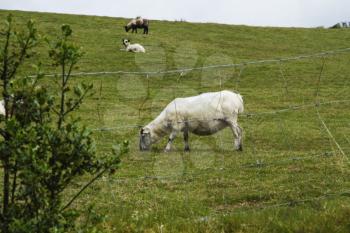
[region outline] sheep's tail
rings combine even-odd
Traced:
[[[244,106],[243,97],[239,94],[237,94],[237,96],[240,102],[240,104],[238,108],[238,113],[243,113],[244,111]]]

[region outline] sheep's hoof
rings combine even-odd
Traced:
[[[186,152],[190,152],[190,148],[189,147],[185,147],[184,150]]]
[[[237,150],[239,151],[243,151],[243,146],[241,145],[240,144]]]

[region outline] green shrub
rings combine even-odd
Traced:
[[[68,115],[78,109],[84,99],[91,91],[92,85],[82,83],[73,87],[69,85],[72,70],[82,56],[81,49],[69,41],[72,31],[68,25],[62,25],[62,32],[55,41],[47,41],[50,47],[49,54],[54,66],[61,70],[61,74],[56,76],[59,93],[50,93],[48,88],[39,84],[43,76],[38,65],[36,76],[16,77],[17,71],[26,59],[30,59],[38,40],[37,31],[32,21],[27,22],[27,33],[21,33],[14,30],[11,15],[7,17],[6,27],[1,33],[2,39],[0,59],[1,64],[0,71],[2,86],[2,91],[6,113],[1,118],[0,160],[3,168],[3,187],[1,198],[0,225],[3,232],[66,232],[74,229],[79,212],[70,206],[82,192],[106,171],[113,171],[119,163],[119,155],[127,152],[127,142],[123,143],[116,152],[116,156],[97,157],[95,151],[95,144],[90,131],[77,119]],[[70,200],[65,203],[63,198],[66,190],[72,181],[83,174],[94,174],[94,178],[86,185]]]

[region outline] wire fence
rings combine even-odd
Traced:
[[[205,221],[209,218],[249,213],[256,212],[268,209],[272,209],[284,207],[294,207],[302,204],[311,203],[332,198],[338,198],[342,197],[346,198],[350,197],[350,189],[343,189],[339,191],[327,191],[309,198],[299,199],[294,199],[286,201],[278,203],[279,202],[269,202],[267,201],[255,203],[254,205],[246,207],[242,206],[238,206],[232,209],[215,210],[210,212],[206,215],[199,217],[198,221]],[[223,173],[222,169],[215,170],[211,169],[193,173],[186,173],[170,176],[152,176],[152,175],[137,177],[132,177],[104,178],[99,182],[107,183],[110,187],[111,191],[113,189],[112,185],[121,184],[135,185],[139,182],[151,181],[152,182],[176,182],[174,183],[182,182],[186,183],[202,180],[207,180],[206,175],[216,172]],[[284,165],[291,162],[301,162],[306,160],[323,158],[326,159],[335,156],[332,151],[330,151],[323,154],[312,154],[314,155],[300,157],[300,156],[268,162],[257,161],[255,162],[239,165],[238,168],[243,169],[263,169],[269,166]],[[99,203],[99,205],[113,206],[116,202],[108,202],[104,201]],[[305,184],[317,181],[313,178],[300,182],[305,182]],[[112,191],[112,193],[114,200],[118,199]]]
[[[252,206],[246,207],[238,206],[228,210],[215,210],[204,215],[194,216],[194,222],[208,222],[216,218],[245,214],[251,214],[258,213],[261,211],[270,209],[289,208],[298,206],[309,203],[311,204],[325,200],[333,199],[338,198],[350,198],[350,189],[344,189],[336,192],[326,192],[320,195],[308,198],[291,200],[279,203],[268,203],[268,202],[256,204]],[[115,202],[109,202],[106,200],[98,204],[102,206],[110,207],[115,205]],[[81,201],[81,204],[86,204]],[[114,196],[114,193],[110,194]],[[196,215],[193,212],[192,215]]]
[[[170,70],[148,71],[125,71],[121,70],[115,71],[108,71],[86,72],[76,72],[71,74],[71,76],[97,76],[110,75],[129,74],[145,76],[148,78],[152,76],[163,74],[182,74],[193,71],[200,71],[212,69],[219,69],[237,67],[243,67],[253,65],[260,65],[274,63],[279,63],[284,62],[301,60],[313,58],[317,58],[330,56],[350,52],[350,48],[342,48],[344,49],[339,49],[326,51],[312,54],[295,56],[291,57],[278,58],[244,62],[240,63],[224,64],[203,66],[201,67],[186,68]],[[44,75],[46,77],[50,77],[59,76],[61,73],[49,73]],[[35,75],[30,75],[31,78]]]
[[[290,208],[291,207],[295,207],[303,204],[312,203],[333,198],[350,198],[350,189],[343,189],[339,191],[332,191],[330,190],[318,195],[312,197],[299,199],[300,198],[287,198],[293,200],[278,202],[277,200],[273,202],[264,201],[262,202],[258,202],[251,206],[238,206],[231,209],[214,210],[205,215],[198,217],[197,221],[206,221],[210,218],[225,216],[253,213],[269,209],[278,209],[284,207]],[[194,173],[185,173],[177,175],[165,176],[154,176],[150,175],[146,176],[134,177],[103,178],[102,182],[107,184],[111,190],[115,189],[115,185],[123,185],[121,184],[135,185],[139,182],[144,183],[145,181],[158,182],[174,182],[177,184],[180,182],[188,183],[199,182],[208,178],[204,175],[212,174],[215,172],[224,172],[221,170],[214,171],[211,169],[209,170],[204,170]],[[323,158],[326,159],[335,155],[330,151],[324,154],[316,154],[309,156],[299,157],[295,157],[267,162],[257,161],[239,166],[240,169],[263,169],[269,166],[284,165],[293,162],[302,162],[306,160],[310,160]],[[112,206],[116,204],[116,202],[109,202],[105,201],[99,202],[99,205],[106,206]],[[118,198],[112,191],[111,193],[114,201],[118,201]],[[305,181],[306,184],[317,180],[311,178]]]
[[[166,181],[189,180],[203,179],[203,175],[207,174],[211,174],[214,172],[218,172],[220,173],[227,168],[219,168],[217,169],[206,169],[193,173],[189,173],[184,171],[179,174],[175,175],[161,176],[156,175],[132,176],[124,176],[111,178],[107,178],[108,182],[121,183],[137,181],[151,180],[158,181]],[[280,159],[275,159],[272,161],[266,161],[262,159],[259,159],[244,163],[245,164],[239,164],[236,168],[245,169],[261,169],[273,166],[283,165],[285,164],[299,162],[303,161],[324,158],[330,158],[336,155],[333,151],[329,151],[321,153],[312,153],[308,156],[293,156],[288,158]]]
[[[263,210],[270,209],[275,209],[283,207],[294,207],[298,205],[309,203],[312,203],[316,201],[319,201],[332,198],[347,197],[347,199],[350,195],[350,189],[346,189],[338,192],[328,192],[321,195],[309,198],[292,200],[293,201],[288,201],[280,203],[262,203],[262,204],[251,207],[245,208],[239,208],[229,211],[218,211],[209,215],[209,216],[214,217],[220,216],[223,215],[238,215],[244,213],[250,213]]]
[[[289,112],[296,110],[306,109],[311,108],[316,108],[320,106],[326,105],[339,104],[346,103],[350,103],[350,100],[336,100],[332,101],[328,101],[317,103],[304,104],[302,105],[290,106],[287,108],[280,109],[272,111],[258,112],[251,112],[239,114],[240,116],[249,118],[251,117],[267,115],[272,115]],[[92,129],[92,131],[110,131],[122,129],[139,129],[145,125],[141,125],[135,124],[133,125],[124,125],[113,127],[101,127]],[[203,122],[209,122],[219,120],[217,119],[195,118],[190,118],[192,119],[187,119],[184,121],[178,121],[175,123],[185,123],[197,121],[199,120]]]
[[[350,99],[326,101],[320,102],[319,96],[321,80],[325,67],[326,62],[325,57],[350,52],[350,48],[343,49],[340,49],[299,56],[283,58],[271,59],[256,61],[250,61],[242,63],[218,65],[212,65],[200,67],[171,70],[146,72],[140,71],[141,72],[117,71],[95,72],[83,72],[71,74],[77,76],[91,76],[113,74],[129,74],[144,75],[149,80],[150,75],[180,73],[180,77],[176,80],[180,83],[182,75],[186,72],[196,70],[219,69],[230,67],[241,67],[236,82],[236,86],[238,86],[238,82],[244,70],[250,65],[273,63],[279,64],[279,74],[283,83],[283,87],[285,98],[287,99],[289,94],[287,78],[281,66],[281,63],[290,61],[307,59],[312,58],[322,58],[322,65],[319,73],[313,102],[311,103],[299,105],[290,105],[286,108],[262,112],[250,112],[241,114],[241,116],[250,118],[251,117],[267,115],[273,115],[304,109],[314,108],[317,113],[318,119],[330,138],[335,144],[343,156],[346,156],[341,147],[321,117],[318,110],[321,106],[326,105],[345,104],[350,102]],[[141,128],[142,124],[125,124],[111,127],[107,126],[92,129],[95,131],[99,131],[101,132],[118,130],[123,129],[134,129]],[[221,119],[199,118],[193,118],[184,120],[180,119],[173,123],[184,123],[188,123],[194,121],[209,122],[219,120]],[[149,100],[150,86],[149,82],[147,82],[147,95],[144,99],[139,108],[139,115],[145,103]],[[58,74],[47,74],[47,76],[54,76]],[[99,91],[102,92],[102,83]],[[285,129],[285,124],[281,126]],[[102,100],[99,97],[99,102]]]
[[[242,80],[242,74],[248,67],[253,65],[274,64],[279,64],[279,73],[281,80],[284,97],[288,101],[290,91],[287,78],[281,64],[285,62],[303,60],[313,58],[322,58],[322,63],[316,84],[313,100],[309,103],[298,105],[289,105],[288,107],[269,111],[253,112],[249,112],[239,115],[248,119],[254,117],[276,115],[306,109],[315,109],[315,118],[320,122],[320,131],[325,132],[330,142],[336,146],[330,151],[322,152],[318,152],[309,156],[294,156],[284,159],[277,159],[273,161],[255,160],[238,166],[239,169],[263,168],[308,160],[332,157],[339,154],[348,161],[348,157],[349,149],[340,144],[332,131],[320,114],[320,107],[328,105],[344,105],[350,103],[350,99],[346,99],[325,101],[320,100],[321,85],[326,63],[325,57],[334,56],[338,54],[346,53],[350,52],[350,48],[346,48],[305,55],[282,58],[270,59],[255,61],[250,61],[232,64],[214,65],[199,67],[169,70],[151,71],[111,71],[83,72],[73,73],[72,76],[87,76],[120,75],[127,74],[138,75],[149,80],[150,77],[162,74],[178,74],[181,76],[176,80],[180,83],[185,73],[193,71],[205,71],[211,69],[223,69],[233,67],[240,67],[235,86],[237,90],[239,85]],[[219,172],[222,170],[210,169],[204,169],[197,172],[191,172],[185,171],[177,174],[165,175],[123,176],[105,179],[109,184],[130,183],[140,181],[151,180],[156,182],[161,181],[168,181],[179,180],[183,181],[190,180],[203,179],[203,176],[215,172]],[[350,194],[349,190],[344,189],[338,192],[326,192],[318,196],[278,203],[265,203],[246,209],[235,210],[234,214],[245,212],[255,211],[270,208],[277,208],[285,206],[291,206],[333,197],[335,198],[344,196],[348,197]],[[108,126],[95,128],[92,131],[101,132],[119,130],[123,129],[128,131],[142,127],[140,124],[125,124],[112,127]],[[283,139],[288,145],[288,136],[286,130],[287,127],[284,121],[280,121],[281,129],[285,138]],[[194,118],[183,121],[181,120],[176,123],[183,123],[191,121],[212,121],[217,119]],[[151,87],[148,81],[147,90],[147,94],[140,106],[141,111],[143,106],[149,99],[149,94]],[[52,77],[60,74],[46,74],[45,77]],[[213,216],[220,214],[226,214],[220,211],[217,213],[213,213]],[[103,101],[100,93],[99,102]],[[350,145],[350,140],[344,135],[348,142]],[[100,91],[102,93],[102,83]],[[228,212],[227,214],[232,214],[232,212]],[[289,147],[291,151],[293,147]]]

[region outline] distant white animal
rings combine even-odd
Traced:
[[[122,40],[124,45],[126,49],[126,51],[133,52],[141,52],[145,53],[145,50],[143,46],[139,44],[130,44],[130,40],[126,39],[124,39]]]
[[[184,136],[185,147],[185,151],[189,151],[188,137],[189,131],[197,135],[211,135],[229,126],[235,136],[234,144],[235,150],[242,150],[242,128],[237,124],[238,114],[244,112],[243,99],[241,95],[230,91],[224,90],[226,91],[204,93],[200,95],[184,98],[177,98],[168,104],[158,117],[140,130],[140,142],[139,146],[141,151],[150,150],[151,145],[157,142],[163,137],[168,134],[170,134],[168,142],[165,148],[165,151],[169,151],[176,135],[182,132]]]
[[[4,100],[1,100],[0,103],[0,115],[5,115],[6,111],[5,110],[5,105]]]

